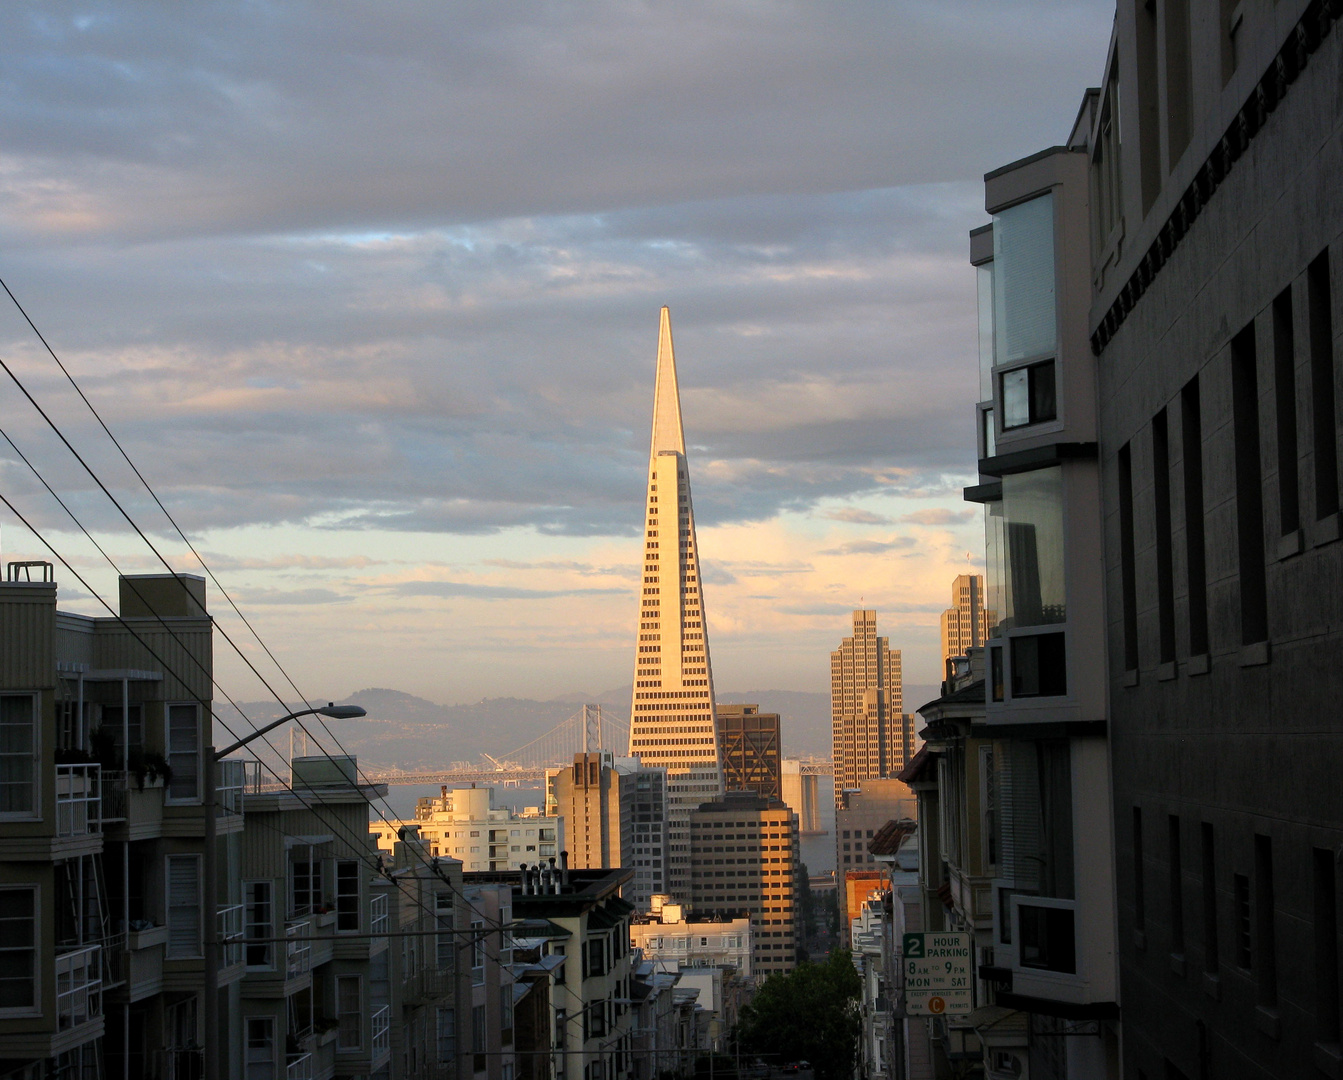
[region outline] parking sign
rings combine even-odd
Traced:
[[[904,933],[902,962],[906,1015],[939,1016],[964,1016],[973,1010],[973,984],[971,972],[973,949],[970,933],[948,932]]]

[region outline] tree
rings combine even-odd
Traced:
[[[738,1033],[743,1050],[759,1055],[772,1064],[806,1060],[812,1064],[817,1080],[849,1080],[855,1067],[861,1030],[859,1000],[862,985],[848,950],[835,950],[821,963],[802,963],[789,974],[771,975],[742,1010]]]

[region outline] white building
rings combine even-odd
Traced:
[[[401,826],[418,826],[420,839],[431,856],[450,856],[461,861],[467,872],[512,870],[558,858],[564,842],[562,819],[544,814],[540,807],[526,807],[521,813],[494,806],[494,789],[475,787],[453,790],[443,787],[441,796],[419,799],[415,820],[371,825],[381,850],[392,852]]]
[[[734,969],[744,977],[752,977],[752,930],[749,917],[695,921],[686,921],[683,905],[666,902],[664,897],[654,897],[655,912],[631,924],[631,943],[651,961],[663,968],[680,969],[725,967]]]

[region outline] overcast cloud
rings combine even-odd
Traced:
[[[982,222],[982,172],[1065,138],[1084,87],[1096,81],[1114,7],[1104,2],[1041,2],[367,3],[13,3],[0,11],[0,270],[188,531],[201,538],[306,676],[399,686],[444,701],[495,691],[516,672],[432,657],[441,636],[522,649],[520,621],[550,620],[531,642],[560,640],[585,652],[538,666],[533,693],[602,688],[628,667],[630,604],[624,582],[593,588],[591,574],[637,559],[658,307],[671,305],[704,559],[720,562],[719,652],[735,684],[763,685],[797,670],[777,642],[822,655],[859,596],[886,609],[916,655],[932,652],[948,575],[975,549],[977,521],[957,499],[973,463],[969,416],[975,393],[973,276],[966,264],[966,230]],[[15,313],[0,314],[0,349],[137,515],[155,530],[162,525]],[[9,385],[0,390],[0,422],[93,527],[124,534],[124,526]],[[44,528],[69,525],[10,454],[0,454],[0,482]],[[331,648],[312,649],[304,619],[345,617]],[[769,550],[771,582],[795,568],[788,590],[759,591],[751,566]],[[529,604],[526,620],[481,615],[511,601]],[[124,537],[117,548],[133,568],[142,556]],[[387,645],[367,646],[375,624]]]

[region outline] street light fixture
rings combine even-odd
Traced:
[[[204,976],[204,1003],[203,1047],[205,1080],[219,1080],[220,1052],[218,1033],[218,933],[216,787],[216,766],[219,761],[283,724],[303,716],[320,715],[335,719],[355,719],[366,715],[366,709],[355,705],[338,705],[329,702],[327,706],[294,711],[256,730],[219,751],[212,746],[206,747],[204,756],[203,801],[206,810],[204,826],[204,858],[202,889],[205,899],[205,921],[203,929]]]

